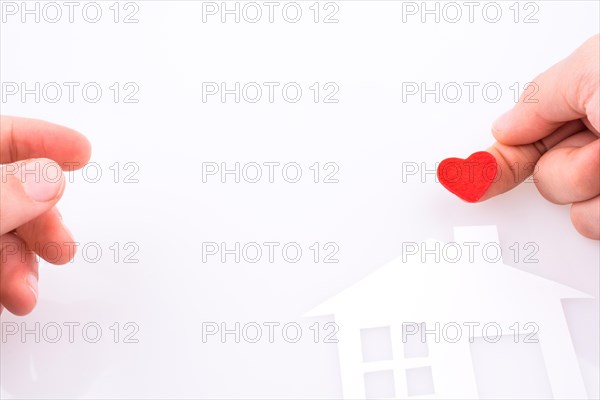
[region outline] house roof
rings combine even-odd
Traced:
[[[506,265],[501,262],[491,263],[477,257],[472,263],[467,260],[452,263],[441,259],[437,264],[431,255],[424,264],[418,254],[403,262],[401,257],[397,257],[358,282],[309,311],[305,316],[336,314],[360,314],[364,317],[376,320],[393,314],[406,320],[416,321],[457,319],[466,320],[499,319],[514,320],[518,317],[543,317],[546,312],[552,312],[562,298],[592,298],[585,293],[531,273]],[[478,240],[481,244],[495,240],[498,244],[496,226],[481,227],[462,227],[454,229],[456,243]],[[433,249],[436,243],[443,246],[442,242],[430,239],[425,242],[426,248]]]

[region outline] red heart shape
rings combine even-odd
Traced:
[[[484,195],[496,177],[498,168],[496,160],[492,154],[483,151],[474,153],[466,159],[454,158],[449,158],[442,161],[437,170],[437,175],[440,182],[445,188],[467,202],[476,202]]]

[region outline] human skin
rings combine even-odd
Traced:
[[[37,249],[38,256],[57,264],[63,264],[69,261],[74,254],[73,239],[69,231],[63,224],[60,214],[55,206],[64,192],[66,182],[62,169],[74,170],[83,167],[89,160],[91,153],[91,145],[83,135],[71,129],[39,120],[5,116],[0,116],[0,165],[2,163],[0,185],[0,313],[4,307],[15,315],[25,315],[32,311],[37,301],[38,291],[38,260],[33,250]],[[43,253],[48,244],[60,247],[60,257],[56,258],[56,251],[51,255]]]
[[[600,238],[600,36],[596,35],[589,39],[569,56],[535,78],[533,82],[538,91],[531,99],[529,93],[524,93],[514,108],[501,116],[493,124],[492,132],[497,141],[487,151],[495,156],[501,174],[479,201],[484,201],[512,189],[533,173],[537,188],[544,198],[556,204],[571,204],[571,220],[576,230],[584,236],[596,240]]]

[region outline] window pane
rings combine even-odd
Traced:
[[[364,374],[366,399],[379,399],[394,398],[395,396],[394,374],[392,370],[387,370],[383,371],[379,371],[367,373]]]
[[[428,346],[426,342],[426,337],[422,337],[422,332],[424,332],[425,324],[407,323],[402,324],[402,338],[404,345],[404,354],[405,358],[422,357],[428,357]]]
[[[552,390],[546,367],[546,363],[540,345],[537,341],[537,335],[520,335],[516,337],[512,335],[505,335],[497,342],[491,343],[482,337],[476,337],[470,346],[479,397],[483,399],[496,398],[509,398],[530,399],[553,398]]]
[[[408,396],[430,395],[435,393],[434,390],[432,372],[431,367],[422,367],[418,368],[406,369],[407,388],[407,392]]]
[[[361,338],[363,358],[363,362],[371,362],[387,360],[392,360],[393,358],[391,339],[390,330],[390,326],[386,327],[382,327],[366,329],[361,329]]]

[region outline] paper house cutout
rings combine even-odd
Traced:
[[[519,323],[519,329],[529,322],[538,327],[536,336],[554,398],[587,398],[586,392],[560,299],[569,298],[592,298],[588,295],[566,286],[503,264],[501,257],[493,264],[479,252],[474,252],[473,259],[463,258],[458,262],[448,262],[443,256],[437,263],[431,254],[422,262],[421,257],[398,257],[355,284],[311,310],[304,316],[334,315],[339,330],[337,334],[341,377],[344,398],[433,398],[456,399],[479,398],[481,390],[477,385],[470,340],[463,339],[453,343],[449,341],[457,335],[443,335],[439,341],[430,333],[423,341],[421,336],[412,346],[407,346],[417,335],[405,335],[417,323],[424,329],[435,331],[436,322],[441,329],[465,323],[496,324],[501,327],[503,335],[516,333],[515,323]],[[494,243],[500,246],[496,226],[454,228],[454,242],[458,244],[469,243]],[[364,346],[371,342],[377,343],[378,351],[365,354]],[[425,249],[432,249],[445,243],[427,239]]]

